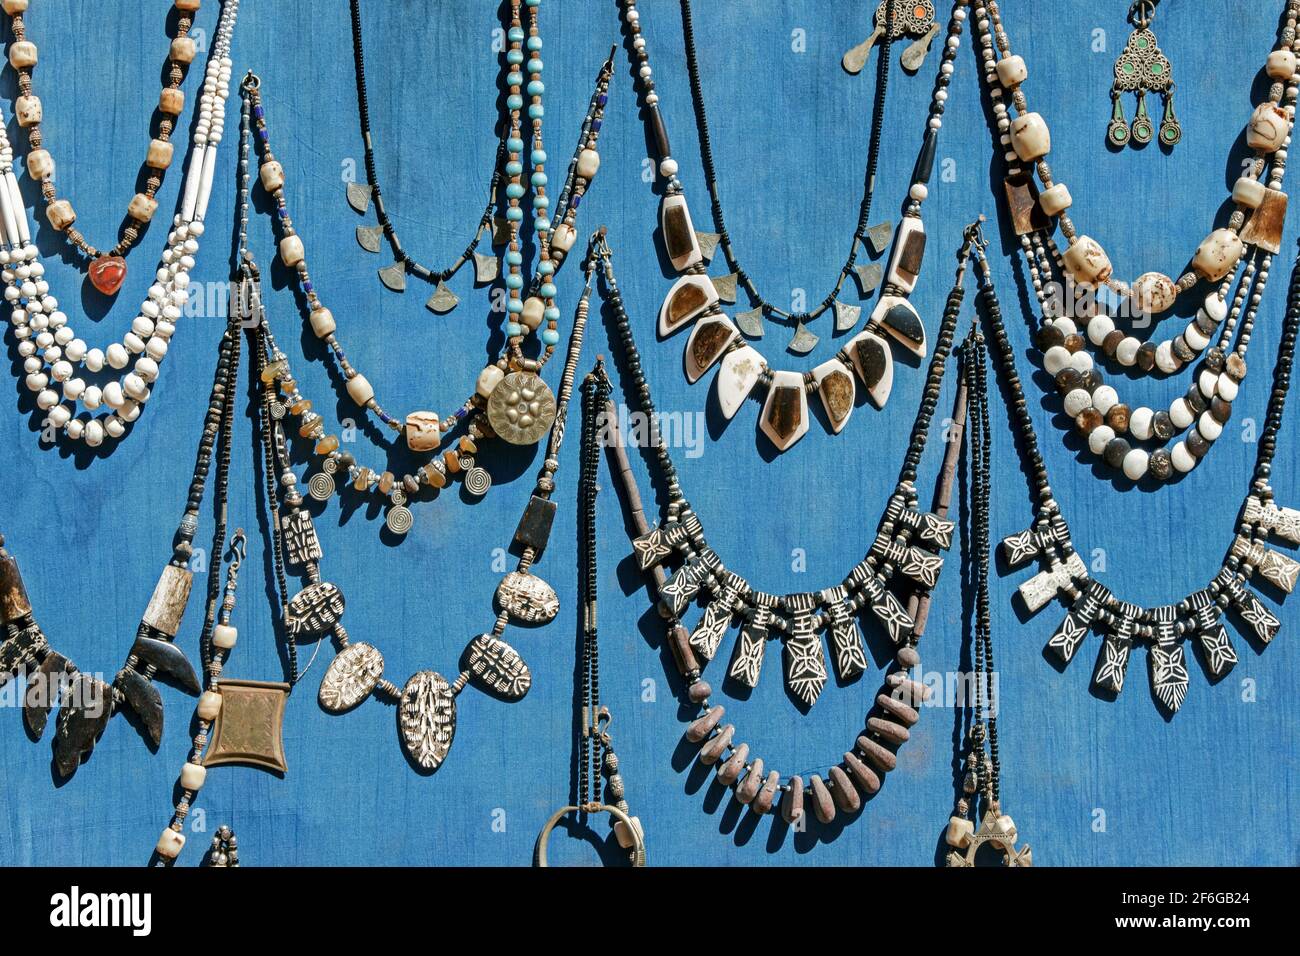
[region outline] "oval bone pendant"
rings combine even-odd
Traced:
[[[514,570],[506,575],[497,588],[496,597],[498,607],[508,612],[514,620],[531,624],[544,624],[554,619],[559,609],[559,601],[554,589],[545,581],[534,575]]]
[[[465,656],[465,665],[477,685],[482,689],[508,702],[517,702],[525,696],[531,686],[531,672],[526,663],[513,647],[504,641],[489,634],[483,634],[474,638],[468,645]]]
[[[320,636],[341,619],[345,606],[343,594],[337,586],[328,582],[318,582],[309,585],[293,597],[288,604],[285,624],[290,633],[300,639],[310,636]]]
[[[332,713],[341,713],[351,709],[368,697],[382,675],[384,666],[383,656],[378,649],[367,643],[359,642],[347,645],[335,658],[328,668],[320,686],[318,697],[321,707]]]
[[[445,678],[433,671],[421,671],[412,676],[404,688],[398,709],[399,728],[403,744],[409,757],[424,770],[436,770],[446,758],[454,738],[456,719],[455,699]]]

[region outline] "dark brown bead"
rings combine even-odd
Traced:
[[[1173,355],[1183,363],[1191,362],[1194,359],[1196,354],[1186,342],[1183,336],[1180,334],[1173,339],[1172,348]]]
[[[1080,433],[1086,436],[1103,424],[1103,417],[1099,411],[1095,408],[1087,408],[1078,414],[1075,419],[1075,423]]]
[[[1235,351],[1227,357],[1225,365],[1225,371],[1231,379],[1237,382],[1241,382],[1246,375],[1247,371],[1246,362]]]
[[[1223,370],[1225,363],[1225,356],[1223,351],[1220,347],[1216,346],[1207,351],[1205,358],[1205,366],[1212,371],[1218,372]]]
[[[1082,335],[1075,333],[1066,336],[1063,344],[1066,349],[1073,354],[1082,350],[1085,346],[1085,341]]]
[[[1109,333],[1104,339],[1101,347],[1108,357],[1114,357],[1116,353],[1119,343],[1125,338],[1125,333],[1117,329]]]
[[[1200,390],[1199,386],[1193,385],[1188,391],[1185,397],[1185,400],[1189,407],[1198,415],[1206,410],[1208,406],[1208,401]]]
[[[1143,371],[1149,371],[1155,366],[1156,350],[1156,346],[1150,342],[1146,342],[1139,347],[1136,358],[1137,364]]]
[[[1229,421],[1232,411],[1232,403],[1227,401],[1216,395],[1211,399],[1209,409],[1212,417],[1221,424],[1225,424]]]
[[[1037,332],[1035,340],[1040,351],[1045,351],[1050,348],[1064,343],[1065,337],[1061,331],[1053,325],[1043,325]]]
[[[1197,458],[1203,457],[1209,449],[1211,443],[1201,433],[1198,429],[1194,428],[1189,431],[1185,440],[1185,444],[1190,453]]]
[[[1149,457],[1148,466],[1149,473],[1155,478],[1162,480],[1168,478],[1172,471],[1172,462],[1170,453],[1164,448],[1153,451]]]
[[[1081,387],[1090,393],[1092,393],[1104,383],[1103,377],[1097,369],[1093,368],[1082,374]]]
[[[1108,442],[1104,450],[1104,459],[1112,468],[1121,468],[1125,458],[1131,449],[1131,445],[1127,440],[1117,437]]]
[[[1118,435],[1128,431],[1130,416],[1130,410],[1128,406],[1122,403],[1117,403],[1110,408],[1106,414],[1106,422]]]
[[[1055,380],[1055,384],[1058,391],[1063,395],[1082,386],[1082,374],[1078,369],[1068,366],[1057,373]]]
[[[1173,436],[1175,429],[1171,418],[1167,410],[1156,411],[1152,419],[1151,426],[1152,432],[1159,440],[1166,441]]]

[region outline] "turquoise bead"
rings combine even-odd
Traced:
[[[523,197],[525,190],[522,184],[516,183],[510,183],[507,187],[506,192],[508,197],[517,199]]]
[[[527,91],[530,96],[542,96],[545,91],[545,86],[543,82],[539,80],[532,80],[527,87]]]
[[[528,111],[528,115],[530,119],[540,119],[544,117],[544,107],[540,104],[534,104],[529,106]]]
[[[542,298],[548,299],[552,299],[556,296],[557,292],[555,285],[550,282],[546,282],[539,288],[539,293]]]
[[[512,111],[521,109],[523,105],[523,97],[517,94],[512,94],[507,97],[507,106]]]
[[[544,216],[542,216],[535,221],[535,228],[537,232],[541,233],[550,231],[551,225],[550,220]]]
[[[524,60],[524,55],[522,50],[512,49],[507,52],[507,62],[514,65],[522,64]]]
[[[519,323],[511,322],[505,323],[505,335],[512,337],[523,335],[523,327]]]
[[[545,260],[538,263],[537,270],[540,275],[549,275],[553,273],[555,267],[553,262],[549,260]]]
[[[506,211],[506,217],[508,221],[517,222],[522,222],[523,218],[523,211],[520,207],[514,206],[508,208]]]
[[[536,51],[542,49],[543,42],[541,36],[530,36],[527,40],[527,49],[531,51]]]
[[[543,72],[544,64],[540,57],[532,57],[527,64],[527,71],[532,74],[539,74]]]
[[[540,336],[543,343],[547,345],[554,345],[558,343],[559,339],[559,333],[557,329],[546,328],[541,331]]]
[[[539,6],[541,0],[526,0],[526,5],[530,8],[535,8]]]
[[[511,137],[507,139],[507,150],[512,153],[519,154],[523,152],[524,146],[522,139],[515,137]]]
[[[549,208],[549,197],[545,196],[535,196],[533,199],[533,204],[535,209],[544,209]]]
[[[507,300],[507,312],[511,314],[518,314],[523,312],[523,303],[521,299],[512,298]]]
[[[547,175],[543,172],[535,172],[531,178],[532,185],[536,187],[546,186],[548,180]]]
[[[507,84],[511,86],[520,86],[523,84],[524,80],[522,73],[516,71],[512,71],[507,76]]]
[[[541,166],[545,164],[547,160],[547,153],[542,149],[534,149],[531,154],[531,161],[534,166]]]
[[[522,42],[525,38],[525,32],[521,27],[513,26],[508,30],[508,39],[513,42]]]
[[[516,160],[507,161],[506,167],[505,167],[507,175],[514,176],[522,175],[523,169],[523,164]]]
[[[518,251],[508,250],[506,253],[506,261],[508,265],[517,266],[522,265],[522,253]]]
[[[522,275],[515,273],[510,273],[505,280],[505,286],[510,289],[523,289],[523,279]]]
[[[544,311],[544,318],[548,321],[558,321],[560,317],[560,309],[555,306],[549,306]]]

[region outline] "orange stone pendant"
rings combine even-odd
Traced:
[[[101,256],[92,262],[89,269],[89,278],[91,283],[98,291],[107,296],[113,296],[118,292],[124,281],[127,269],[125,259],[120,256]]]

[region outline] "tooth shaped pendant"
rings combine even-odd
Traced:
[[[660,210],[660,223],[666,251],[673,266],[679,273],[684,271],[702,260],[703,256],[684,195],[680,193],[664,195]]]
[[[707,276],[694,274],[680,277],[669,290],[659,312],[658,331],[660,337],[667,337],[701,315],[708,309],[717,305],[719,300],[715,288]]]
[[[405,265],[401,262],[395,262],[377,271],[381,283],[388,289],[395,292],[404,292],[406,285],[406,274]]]
[[[893,381],[893,363],[891,350],[883,338],[870,331],[863,331],[850,340],[843,350],[849,355],[855,370],[866,386],[869,397],[878,408],[883,407],[891,394]]]
[[[716,362],[720,359],[730,344],[738,337],[739,333],[730,319],[720,312],[705,316],[697,321],[687,341],[684,358],[685,373],[688,381],[693,384]]]
[[[712,260],[720,241],[721,236],[717,233],[703,232],[696,231],[696,238],[703,259],[707,261]]]
[[[843,586],[823,593],[823,600],[828,601],[827,608],[830,619],[829,633],[836,673],[841,680],[848,681],[862,674],[867,667],[863,640]]]
[[[731,304],[735,303],[737,298],[737,276],[734,272],[726,275],[713,278],[712,283],[719,299],[724,302]]]
[[[796,354],[806,354],[814,349],[819,341],[819,337],[807,329],[803,322],[798,322],[795,333],[787,347],[787,350]]]
[[[856,391],[852,372],[837,358],[832,358],[813,369],[812,375],[831,426],[832,433],[837,434],[844,428],[854,408]]]
[[[774,371],[760,419],[760,429],[780,451],[785,451],[805,435],[809,427],[807,397],[802,374],[790,371]]]
[[[884,276],[883,267],[879,262],[868,263],[856,265],[853,270],[863,296],[869,295],[878,288]]]
[[[357,212],[364,215],[368,210],[373,189],[368,185],[349,181],[346,185],[346,197],[348,204]]]
[[[1122,602],[1113,622],[1106,634],[1093,678],[1094,685],[1103,690],[1117,695],[1122,691],[1136,627],[1136,616],[1141,610],[1130,604]]]
[[[927,353],[926,336],[924,326],[918,313],[907,298],[896,295],[884,295],[880,299],[871,315],[871,321],[882,328],[914,354],[923,358]]]
[[[750,311],[736,313],[735,322],[744,335],[750,338],[762,338],[764,333],[763,316],[763,309],[761,306]]]
[[[499,260],[496,256],[475,252],[473,257],[475,266],[475,281],[479,284],[489,284],[499,277]]]
[[[766,365],[760,353],[750,346],[745,345],[727,353],[722,360],[715,384],[719,406],[724,417],[729,420],[734,416],[753,389]]]
[[[765,650],[773,617],[771,609],[766,601],[755,605],[751,615],[742,626],[728,673],[734,679],[745,686],[752,688],[756,687],[759,679],[765,655]]]
[[[894,222],[886,221],[871,227],[867,230],[866,237],[873,251],[877,254],[883,253],[888,247],[894,235]]]
[[[383,235],[383,230],[381,226],[357,226],[355,232],[358,244],[365,250],[372,253],[379,253],[381,249],[381,243]]]
[[[1048,642],[1047,649],[1063,663],[1069,663],[1077,650],[1086,638],[1092,625],[1110,597],[1110,591],[1098,582],[1090,580],[1088,586],[1072,605],[1069,611]]]
[[[861,307],[842,302],[836,301],[834,305],[835,311],[835,327],[837,332],[847,332],[857,325],[860,320],[862,311]]]
[[[437,314],[445,314],[453,310],[459,302],[459,298],[440,280],[437,285],[434,292],[426,302],[426,308]]]

